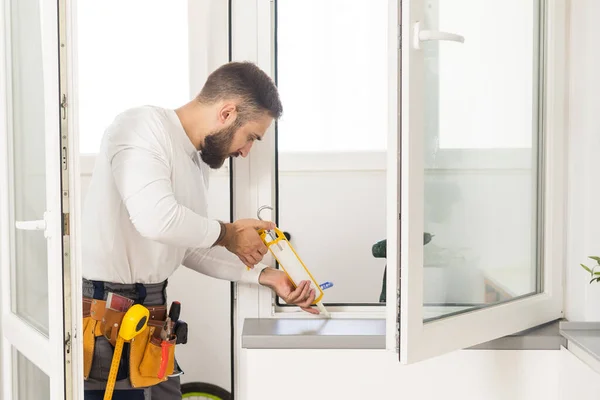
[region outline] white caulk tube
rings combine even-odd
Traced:
[[[314,304],[325,317],[330,317],[330,315],[322,303],[323,291],[320,286],[304,264],[283,233],[279,229],[275,228],[274,230],[268,232],[264,231],[259,232],[264,243],[276,259],[281,267],[296,287],[303,281],[310,281],[310,289],[314,290],[315,296]]]

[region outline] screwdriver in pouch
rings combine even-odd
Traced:
[[[180,316],[181,306],[180,302],[176,301],[174,301],[171,305],[168,316],[172,324],[176,324],[176,323],[179,319]]]
[[[169,342],[172,340],[173,325],[179,318],[181,306],[179,301],[174,301],[171,305],[168,316],[165,322],[165,327],[161,333],[161,346],[162,350],[161,357],[161,362],[158,375],[158,378],[162,379],[165,375],[168,361],[169,359],[169,348],[173,345]]]
[[[171,306],[170,312],[169,313],[169,317],[174,324],[173,331],[176,337],[176,344],[183,344],[187,343],[187,323],[179,320],[180,316],[181,308],[181,304],[178,302],[174,302]]]

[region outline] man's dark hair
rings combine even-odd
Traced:
[[[245,121],[262,112],[267,112],[272,118],[277,119],[281,116],[283,110],[276,85],[270,77],[253,63],[249,62],[230,62],[220,67],[210,74],[203,88],[196,99],[202,103],[212,104],[222,100],[239,99],[238,112],[240,119]]]

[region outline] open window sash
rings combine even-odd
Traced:
[[[443,271],[447,264],[435,270],[428,259],[427,239],[432,240],[427,231],[431,225],[426,218],[431,182],[431,162],[425,149],[431,145],[431,119],[426,107],[440,107],[439,83],[432,79],[432,59],[440,55],[434,52],[447,46],[446,55],[454,48],[467,45],[469,37],[461,37],[460,32],[439,31],[429,12],[438,5],[438,1],[404,0],[390,3],[390,39],[397,35],[401,45],[396,57],[390,57],[390,81],[399,87],[400,97],[390,96],[390,133],[388,146],[388,264],[398,266],[397,273],[388,275],[388,299],[398,298],[396,313],[387,316],[397,318],[397,346],[401,363],[413,363],[521,331],[560,318],[562,314],[562,288],[564,208],[564,96],[564,39],[565,17],[564,2],[549,0],[533,1],[534,28],[539,29],[539,45],[534,49],[539,55],[533,66],[537,90],[533,104],[533,143],[528,153],[531,157],[530,170],[532,176],[531,223],[531,263],[511,277],[494,279],[494,274],[502,275],[501,268],[482,272],[477,281],[481,284],[478,295],[465,301],[446,301],[453,296],[439,293],[449,288],[448,277],[454,280],[453,289],[460,295],[474,287],[473,280],[459,274],[483,268],[466,264],[462,270],[449,268],[438,277],[432,276],[432,271]],[[508,280],[517,281],[512,292],[502,285]],[[438,58],[436,67],[443,63],[447,60]],[[395,17],[399,23],[395,26],[391,23]],[[434,286],[445,280],[437,290]]]

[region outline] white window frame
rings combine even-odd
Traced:
[[[422,265],[422,232],[422,195],[418,195],[422,180],[422,143],[406,135],[399,138],[400,122],[404,132],[422,128],[402,110],[402,122],[395,109],[420,100],[421,93],[412,90],[409,76],[411,69],[420,67],[406,58],[390,56],[389,83],[391,87],[403,85],[402,98],[391,90],[389,94],[389,130],[387,159],[388,207],[388,221],[397,221],[400,213],[400,161],[402,165],[403,193],[411,193],[402,201],[403,215],[421,215],[421,221],[412,220],[402,226],[403,237],[409,234],[411,239],[403,242],[402,261],[395,243],[399,243],[400,224],[389,223],[386,236],[388,240],[387,305],[378,312],[372,307],[347,306],[331,309],[333,318],[386,318],[386,349],[395,352],[400,345],[402,362],[414,362],[453,350],[463,348],[535,326],[562,316],[562,282],[565,239],[564,230],[566,146],[565,123],[566,107],[565,70],[567,14],[565,2],[558,0],[547,0],[545,85],[542,91],[547,98],[544,118],[546,157],[544,176],[545,202],[544,292],[529,298],[424,325],[422,321],[422,267],[403,270],[402,302],[411,311],[401,313],[401,327],[408,334],[399,336],[397,291],[398,270],[391,265]],[[256,144],[248,158],[234,160],[234,218],[255,218],[258,207],[267,204],[275,207],[275,166],[272,160],[275,149],[274,125],[269,128],[263,141]],[[251,60],[273,77],[274,70],[274,51],[272,43],[274,4],[271,0],[260,0],[250,3],[239,0],[232,0],[232,60]],[[269,289],[240,284],[237,288],[237,329],[242,326],[244,318],[311,318],[306,313],[296,310],[282,310],[274,307],[274,295]],[[402,32],[404,53],[412,39],[410,16],[419,6],[423,6],[422,0],[389,0],[389,54],[396,54],[398,38]],[[442,152],[451,159],[447,165],[458,169],[469,168],[469,149],[447,149]],[[502,159],[509,152],[519,157],[524,149],[507,150],[484,150],[490,157],[490,167],[501,169],[509,167]],[[400,83],[398,74],[401,62],[404,74]],[[457,153],[462,162],[458,165],[452,162]],[[408,147],[417,158],[406,157]],[[401,161],[398,155],[403,147],[406,153]],[[484,315],[495,315],[500,323]],[[399,2],[403,7],[401,25]]]
[[[232,36],[233,60],[252,60],[272,77],[275,73],[275,50],[273,44],[275,13],[274,1],[268,0],[259,0],[256,4],[238,1],[233,2]],[[262,141],[255,144],[247,160],[233,160],[236,167],[235,178],[236,218],[255,218],[258,207],[269,204],[276,209],[275,198],[275,168],[273,158],[275,151],[275,124],[273,124]],[[279,158],[278,173],[349,171],[385,171],[387,167],[387,151],[343,152],[314,152],[302,151],[300,152],[280,152],[286,156]],[[486,168],[497,169],[514,169],[520,166],[527,167],[526,157],[530,152],[524,149],[442,149],[438,151],[438,164],[435,169],[468,169],[473,167],[482,168],[481,158],[485,158]],[[261,288],[250,297],[258,296],[258,315],[262,317],[285,318],[310,318],[307,314],[295,308],[277,306],[273,292],[266,288]],[[369,306],[351,305],[327,307],[334,317],[349,318],[385,318],[387,314],[385,306],[374,303]],[[389,279],[390,269],[388,268],[387,299],[396,299],[396,285],[390,285]],[[395,31],[390,31],[391,52],[395,48],[397,37]],[[252,18],[236,21],[235,15],[255,16],[256,22]],[[259,182],[256,176],[264,176],[269,173],[273,178]],[[389,26],[396,26],[396,21],[390,19]],[[397,8],[390,0],[388,8]],[[510,162],[505,161],[509,152],[511,155]],[[390,121],[390,126],[397,126],[396,121]],[[390,77],[390,82],[398,81],[396,77]],[[252,204],[241,204],[246,199]],[[396,93],[389,93],[390,97],[394,97]],[[263,216],[269,215],[265,210]],[[515,159],[519,162],[516,166]]]
[[[276,209],[275,198],[275,167],[273,159],[275,148],[275,124],[272,124],[262,141],[256,143],[247,159],[234,159],[234,218],[256,218],[256,210],[263,205],[269,205]],[[240,61],[245,60],[253,61],[273,78],[275,62],[273,42],[274,20],[274,2],[267,0],[261,0],[252,3],[241,0],[232,0],[232,59]],[[309,152],[287,153],[285,162],[281,166],[279,170],[289,172],[306,170],[306,159],[311,161],[310,171],[338,171],[358,169],[368,171],[385,170],[385,152],[370,151],[368,152],[341,153],[325,152],[321,153]],[[295,307],[280,307],[276,305],[276,297],[270,289],[253,285],[238,284],[236,297],[244,299],[238,302],[238,327],[243,326],[243,319],[251,317],[270,318],[307,318],[311,316]],[[385,305],[374,304],[370,306],[336,306],[327,308],[334,318],[369,318],[384,319],[386,314]],[[261,216],[273,219],[266,210]],[[270,175],[269,179],[263,178]]]
[[[544,25],[546,32],[545,50],[546,54],[545,81],[542,85],[545,107],[542,123],[544,134],[545,168],[543,172],[544,206],[543,291],[538,294],[507,303],[423,324],[423,252],[421,243],[423,228],[423,138],[422,107],[423,103],[422,72],[423,55],[412,47],[415,22],[423,19],[423,0],[403,1],[402,18],[402,37],[406,38],[401,54],[402,82],[402,100],[401,142],[391,143],[401,154],[400,196],[392,186],[388,197],[391,221],[397,209],[402,214],[402,221],[390,225],[388,233],[398,243],[398,233],[404,238],[400,246],[402,256],[398,258],[397,247],[389,258],[396,259],[396,264],[402,266],[399,348],[401,363],[413,363],[451,351],[467,347],[530,328],[563,317],[563,264],[565,253],[565,194],[566,142],[565,59],[566,7],[564,1],[548,0],[546,4],[547,15]],[[390,169],[398,168],[398,161],[391,150],[388,165]],[[388,283],[393,285],[400,271],[396,270],[394,276],[388,276]],[[396,312],[387,316],[396,319]],[[389,179],[392,185],[399,179]],[[392,129],[390,140],[394,141]]]

